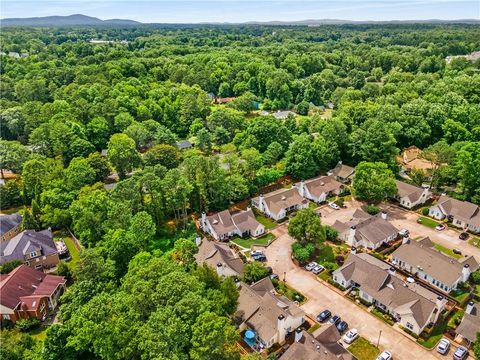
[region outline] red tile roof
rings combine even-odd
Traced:
[[[26,265],[20,265],[0,281],[0,293],[1,291],[0,303],[4,306],[11,309],[15,309],[21,301],[21,298],[34,295],[37,296],[50,296],[60,284],[65,284],[66,281],[64,277],[52,275],[48,275],[40,271],[33,269]]]

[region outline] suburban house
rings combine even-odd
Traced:
[[[182,140],[184,141],[178,141],[176,144],[176,145],[179,150],[183,150],[188,149],[193,147],[193,145],[190,141],[186,140]]]
[[[331,176],[321,176],[316,178],[310,179],[305,181],[303,180],[299,183],[295,184],[296,189],[297,188],[300,195],[301,196],[317,203],[321,203],[326,201],[329,196],[335,195],[339,195],[343,192],[345,185],[337,181]]]
[[[377,249],[383,245],[381,244],[388,244],[397,239],[399,230],[388,221],[386,212],[382,212],[376,215],[370,215],[362,210],[357,209],[352,216],[351,220],[345,223],[338,220],[332,225],[339,233],[339,239],[351,246],[362,247],[369,249]]]
[[[465,341],[469,347],[474,341],[475,343],[477,338],[477,334],[480,330],[480,309],[478,304],[474,304],[473,302],[469,302],[465,310],[465,313],[460,324],[456,330],[456,336],[459,338],[460,342]]]
[[[293,210],[297,210],[308,207],[308,201],[301,196],[296,188],[293,187],[289,189],[282,189],[266,194],[262,194],[258,197],[252,199],[252,205],[259,209],[264,214],[278,221],[286,217],[288,212]]]
[[[334,324],[328,324],[318,329],[312,334],[309,333],[299,328],[295,332],[295,338],[293,343],[280,358],[282,360],[353,360],[357,359],[351,354],[341,345],[339,343],[341,336]]]
[[[358,289],[360,298],[367,302],[388,313],[405,328],[418,335],[428,324],[436,322],[447,301],[443,297],[438,295],[417,283],[409,283],[398,277],[389,265],[378,259],[366,253],[358,254],[351,253],[343,266],[333,272],[332,276],[334,281],[347,289],[353,287]]]
[[[435,249],[434,245],[428,237],[418,241],[405,239],[402,245],[392,253],[393,263],[400,268],[414,275],[442,291],[447,293],[455,289],[459,283],[467,281],[471,273],[478,269],[479,265],[473,256],[467,257],[459,261],[452,258]]]
[[[202,230],[210,235],[217,240],[226,240],[235,235],[242,237],[247,236],[257,237],[265,233],[265,227],[257,221],[252,210],[249,207],[246,211],[242,211],[233,215],[227,210],[208,216],[204,213],[202,213],[201,222],[201,226]]]
[[[430,174],[433,167],[432,163],[428,160],[422,158],[422,150],[415,146],[411,146],[404,149],[401,153],[397,158],[397,162],[403,170],[407,173],[411,172],[413,170],[417,170],[421,171],[428,177]]]
[[[18,234],[11,239],[6,241],[0,242],[0,265],[15,260],[19,260],[31,267],[36,269],[51,268],[55,266],[59,263],[59,257],[56,246],[53,240],[51,229],[43,230],[42,231],[26,230]]]
[[[59,298],[65,290],[66,278],[59,276],[46,274],[25,265],[20,265],[8,274],[4,275],[0,278],[0,292],[2,295],[0,298],[0,309],[2,320],[8,320],[15,322],[20,319],[32,318],[33,317],[41,320],[45,319],[49,311],[53,310],[57,307]]]
[[[292,111],[286,110],[288,111],[281,111],[279,110],[271,114],[272,115],[277,119],[281,120],[285,120],[290,116],[297,116],[295,115],[297,114]]]
[[[239,283],[239,294],[237,311],[234,316],[237,324],[241,332],[245,331],[244,341],[256,351],[261,351],[270,347],[276,343],[283,344],[287,334],[293,332],[304,323],[305,314],[301,308],[283,296],[277,296],[273,285],[269,277],[267,277],[251,285],[243,283]]]
[[[196,262],[199,264],[205,263],[217,271],[218,276],[234,276],[239,277],[243,275],[244,268],[244,264],[241,258],[238,257],[236,253],[225,244],[214,242],[204,238],[198,243],[198,251],[195,255]]]
[[[453,225],[476,233],[480,233],[480,207],[472,203],[451,198],[447,196],[441,196],[437,204],[430,207],[429,214],[433,218],[441,220],[446,218],[452,221]]]
[[[341,182],[345,184],[345,183],[349,183],[352,179],[354,175],[355,171],[355,168],[348,166],[343,164],[342,161],[339,161],[335,168],[329,171],[327,175],[329,176],[333,176],[336,180]]]
[[[411,209],[415,207],[423,204],[430,199],[432,195],[431,191],[427,188],[423,188],[400,181],[396,180],[397,189],[398,189],[395,199],[399,201],[400,205],[406,208]]]
[[[22,217],[18,212],[13,214],[0,216],[0,241],[4,241],[9,240],[19,233],[21,231],[22,223]]]

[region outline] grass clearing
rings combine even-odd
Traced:
[[[75,267],[78,261],[80,256],[80,252],[79,251],[75,245],[74,240],[70,237],[62,237],[67,247],[71,257],[70,263],[72,267]]]
[[[301,304],[307,300],[307,298],[302,294],[286,284],[282,281],[276,280],[278,281],[273,281],[273,283],[277,292],[282,295],[286,296],[289,300],[293,301],[297,301]]]
[[[266,230],[270,230],[276,227],[277,225],[277,223],[273,220],[262,215],[256,215],[256,220],[264,226]]]
[[[480,238],[473,236],[471,236],[471,237],[468,241],[469,244],[473,246],[478,247],[480,248]]]
[[[420,338],[416,341],[423,346],[428,349],[431,349],[437,345],[437,344],[443,336],[445,331],[446,331],[447,326],[447,322],[443,319],[440,320],[434,328],[431,333],[429,337],[425,340],[421,338]]]
[[[380,350],[374,345],[364,338],[360,337],[352,343],[353,344],[348,347],[348,351],[352,353],[358,360],[375,360],[378,355],[380,354]]]
[[[47,327],[43,326],[39,326],[39,327],[30,331],[29,330],[29,335],[34,339],[37,341],[42,341],[46,338],[47,334],[46,335]]]
[[[307,331],[308,333],[313,334],[316,330],[320,328],[322,326],[318,323],[315,323],[314,325],[310,327]]]
[[[471,293],[467,290],[458,288],[456,290],[452,290],[449,295],[451,296],[457,301],[461,304],[465,301],[465,300],[470,294]]]
[[[457,260],[463,257],[462,256],[461,254],[455,254],[451,249],[444,247],[444,246],[437,243],[434,243],[434,248],[447,255]]]
[[[244,248],[249,248],[254,245],[267,246],[271,241],[275,240],[275,236],[270,233],[268,233],[258,238],[246,237],[248,238],[241,238],[235,237],[230,241]]]
[[[427,217],[423,217],[423,216],[418,219],[418,222],[423,225],[434,229],[439,223]]]

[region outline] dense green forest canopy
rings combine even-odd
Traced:
[[[76,28],[3,28],[1,33],[0,168],[17,174],[0,188],[1,208],[23,207],[26,228],[71,229],[85,248],[78,264],[61,269],[75,281],[61,301],[60,325],[52,326],[41,344],[15,331],[2,331],[2,344],[18,344],[0,349],[5,359],[235,359],[240,356],[233,346],[237,337],[228,317],[235,310],[236,292],[232,281],[222,280],[206,268],[197,268],[193,260],[195,232],[190,221],[192,213],[221,210],[258,192],[261,188],[287,175],[295,179],[313,177],[330,169],[340,160],[355,166],[362,161],[362,168],[398,173],[395,159],[401,149],[413,145],[424,149],[425,157],[437,166],[431,185],[456,197],[480,204],[480,62],[458,58],[446,63],[446,56],[469,54],[480,49],[480,26],[469,25],[356,25],[307,27],[241,26],[160,26]],[[299,116],[278,119],[270,115],[260,116],[259,111],[294,110]],[[195,143],[195,149],[178,150],[176,142],[187,139]],[[235,97],[226,104],[212,103],[212,97]],[[111,41],[103,44],[90,43],[91,38]],[[8,53],[29,54],[18,58]],[[414,180],[423,183],[421,173]]]

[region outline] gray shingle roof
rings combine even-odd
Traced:
[[[0,236],[2,236],[9,231],[22,223],[22,217],[19,213],[15,213],[13,214],[0,216]]]
[[[25,256],[31,252],[41,250],[41,254],[44,256],[52,255],[57,253],[56,247],[52,238],[52,234],[51,230],[45,230],[37,232],[33,230],[25,230],[9,240],[0,243],[0,265],[10,261],[15,260],[25,261]]]

